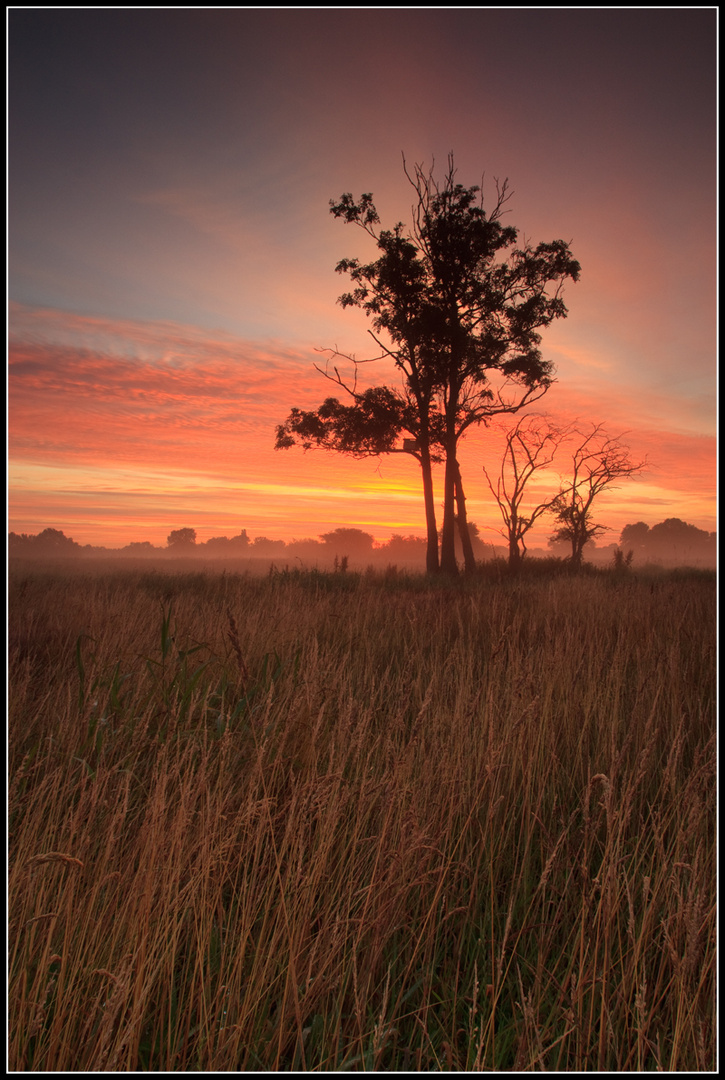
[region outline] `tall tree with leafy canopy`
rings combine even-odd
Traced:
[[[378,399],[370,416],[370,399],[357,391],[357,382],[324,372],[350,395],[350,406],[329,398],[315,414],[293,411],[277,433],[278,448],[300,441],[352,453],[393,452],[402,431],[412,436],[402,448],[416,455],[422,469],[428,538],[427,569],[456,573],[455,522],[458,518],[466,570],[475,570],[457,449],[466,431],[500,413],[514,413],[544,394],[553,380],[553,366],[540,355],[540,330],[567,313],[561,294],[565,279],[578,280],[580,268],[564,241],[517,246],[518,230],[501,222],[509,196],[507,182],[496,185],[497,201],[487,213],[480,186],[465,187],[458,183],[452,154],[442,183],[417,165],[406,174],[415,193],[410,229],[399,223],[391,230],[379,229],[380,219],[371,194],[363,194],[357,202],[349,192],[331,204],[332,215],[359,227],[375,241],[380,257],[365,265],[357,259],[342,259],[335,269],[350,276],[354,289],[338,298],[343,307],[359,306],[373,322],[369,332],[381,352],[374,359],[388,358],[402,374],[402,388],[375,387],[387,402],[395,401],[388,427],[379,428]],[[431,465],[437,456],[445,461],[443,526],[439,564]]]

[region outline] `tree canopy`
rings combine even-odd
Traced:
[[[171,531],[167,538],[167,546],[176,550],[181,550],[196,545],[196,529],[186,527]]]
[[[541,330],[568,313],[561,294],[566,279],[577,280],[581,269],[563,239],[536,245],[520,243],[517,229],[501,221],[509,195],[507,181],[496,185],[496,202],[486,211],[481,188],[458,183],[452,154],[442,182],[418,165],[406,173],[414,192],[411,225],[383,229],[370,192],[356,200],[350,192],[331,202],[332,215],[359,227],[375,242],[379,257],[365,264],[355,257],[341,260],[335,269],[349,276],[354,288],[338,298],[342,307],[361,307],[372,323],[370,332],[379,352],[372,360],[389,359],[401,377],[400,385],[357,389],[357,361],[347,356],[356,372],[345,380],[336,366],[323,372],[348,394],[349,405],[329,397],[315,413],[294,409],[277,431],[277,449],[299,444],[307,449],[315,446],[355,455],[407,452],[415,456],[421,467],[428,539],[427,569],[456,572],[455,525],[458,520],[466,569],[475,567],[457,452],[459,441],[472,426],[487,422],[494,414],[515,412],[545,392],[553,381],[553,367],[540,353]],[[445,461],[443,526],[439,561],[431,465],[440,458]],[[333,362],[345,356],[334,350]],[[405,432],[410,438],[397,445]]]

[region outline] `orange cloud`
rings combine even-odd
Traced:
[[[59,527],[82,543],[119,545],[138,538],[162,544],[171,528],[194,526],[202,539],[248,529],[251,534],[285,538],[316,535],[342,524],[357,526],[384,540],[393,532],[424,533],[420,472],[414,460],[404,455],[360,461],[322,452],[274,451],[274,431],[293,405],[312,409],[334,390],[312,367],[321,358],[314,351],[247,342],[230,335],[167,322],[121,321],[12,306],[9,361],[10,529],[34,533],[48,526]],[[651,524],[670,516],[680,516],[702,528],[714,529],[715,438],[691,433],[698,416],[672,426],[672,399],[651,394],[641,403],[614,380],[577,384],[557,383],[533,411],[545,411],[561,421],[605,422],[612,435],[625,431],[634,456],[651,460],[646,476],[602,498],[602,519],[619,533],[623,525],[642,518]],[[492,432],[481,429],[461,444],[461,460],[470,516],[494,540],[501,523],[480,469],[501,454]],[[548,526],[543,525],[535,542],[545,543]],[[545,482],[557,484],[554,471]]]

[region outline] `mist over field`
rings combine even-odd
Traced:
[[[9,534],[9,553],[11,557],[49,560],[64,558],[101,561],[139,559],[158,562],[160,566],[178,565],[180,560],[202,561],[221,570],[226,565],[239,571],[268,569],[272,566],[329,569],[349,568],[357,569],[397,567],[413,571],[425,570],[426,539],[415,535],[396,534],[381,544],[369,533],[354,527],[339,527],[319,538],[286,541],[260,536],[251,539],[244,530],[234,537],[222,536],[199,542],[195,530],[190,528],[171,530],[165,547],[146,542],[132,542],[120,548],[110,548],[79,544],[58,529],[49,528],[36,535]],[[715,568],[716,562],[716,536],[674,517],[651,527],[642,522],[624,527],[618,543],[600,544],[590,541],[584,548],[585,562],[597,566],[613,565],[620,551],[625,558],[631,551],[630,564],[639,568],[646,566]],[[506,560],[508,552],[500,537],[484,540],[474,522],[469,525],[474,554],[480,565],[498,564]],[[528,550],[525,562],[557,559],[564,562],[570,552],[568,545],[560,541],[543,548],[533,546]],[[461,560],[461,545],[457,539],[456,555]]]

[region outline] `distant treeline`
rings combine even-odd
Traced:
[[[374,536],[358,528],[340,527],[319,537],[288,541],[271,539],[261,535],[251,540],[245,529],[231,538],[221,535],[199,543],[194,528],[171,530],[165,546],[156,546],[148,541],[136,541],[119,548],[78,544],[58,529],[48,528],[36,535],[9,533],[9,552],[10,556],[64,557],[85,556],[162,557],[197,556],[216,559],[231,558],[299,559],[305,562],[350,559],[356,563],[382,559],[392,562],[425,564],[426,539],[418,536],[395,534],[385,543],[376,544]],[[633,564],[693,565],[714,566],[716,561],[716,533],[702,530],[677,518],[670,518],[651,527],[643,522],[625,526],[620,535],[619,548],[625,557],[630,551]],[[476,524],[471,522],[469,528],[476,558],[481,561],[504,557],[507,551],[502,544],[493,544],[482,539]],[[613,543],[602,547],[590,542],[585,551],[588,559],[598,562],[610,560],[618,545]],[[550,542],[548,550],[537,552],[542,555],[567,555],[567,546]]]
[[[649,561],[655,562],[680,564],[684,562],[714,566],[716,561],[717,533],[705,531],[685,522],[678,518],[670,518],[651,527],[643,522],[625,526],[620,537],[620,547],[624,552],[633,551],[633,561],[640,563]]]
[[[251,539],[245,530],[230,538],[225,536],[211,538],[205,542],[198,542],[193,528],[174,529],[169,535],[165,546],[156,546],[148,541],[134,541],[120,548],[78,544],[58,529],[48,528],[36,535],[9,533],[10,555],[48,556],[114,555],[147,557],[170,556],[189,556],[245,558],[274,558],[279,557],[309,559],[318,558],[327,559],[348,557],[357,560],[382,554],[404,561],[425,561],[426,538],[395,534],[385,544],[376,544],[374,536],[360,529],[342,527],[319,537],[287,541],[260,536]],[[480,558],[491,557],[491,547],[479,540]]]

